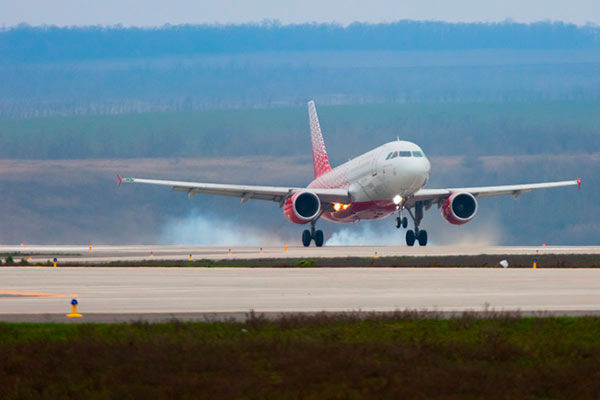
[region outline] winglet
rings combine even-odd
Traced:
[[[577,181],[578,189],[578,191],[581,187],[581,179],[579,178],[577,178],[576,183]]]
[[[118,187],[120,187],[122,183],[122,179],[120,175],[116,176],[118,177]]]

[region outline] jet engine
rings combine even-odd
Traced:
[[[319,197],[314,193],[307,191],[302,191],[296,193],[289,198],[287,200],[284,207],[284,215],[292,222],[299,224],[305,224],[313,220],[318,217],[321,211],[321,203]]]
[[[478,205],[476,198],[471,193],[463,192],[452,193],[452,195],[446,199],[442,205],[442,216],[450,223],[456,225],[461,225],[470,221],[475,215],[477,211]]]

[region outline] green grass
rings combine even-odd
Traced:
[[[81,158],[184,157],[271,155],[309,155],[308,127],[305,106],[267,109],[184,112],[163,112],[117,115],[58,117],[0,120],[0,158],[64,159]],[[336,148],[334,155],[340,161],[398,137],[420,143],[429,155],[500,154],[577,153],[594,151],[600,119],[600,101],[538,101],[522,102],[505,102],[451,103],[379,104],[331,106],[319,107],[319,113],[327,144]]]
[[[520,318],[515,315],[496,314],[480,320],[470,314],[450,319],[428,319],[414,313],[399,313],[394,316],[369,316],[320,314],[312,317],[298,315],[288,316],[272,321],[252,316],[244,323],[227,322],[148,324],[0,324],[0,397],[4,399],[21,398],[384,398],[598,398],[600,394],[600,318]]]
[[[533,259],[537,259],[537,268],[600,268],[600,257],[593,254],[542,254],[540,255],[484,255],[456,256],[415,256],[365,257],[341,257],[333,258],[321,257],[312,259],[302,258],[225,259],[219,260],[162,260],[116,261],[92,264],[82,264],[74,260],[60,262],[58,266],[105,267],[218,267],[222,268],[265,267],[283,268],[298,267],[332,267],[337,268],[360,267],[415,267],[422,268],[435,267],[500,268],[499,260],[508,259],[511,268],[532,268]],[[38,266],[50,265],[46,262],[34,264]]]

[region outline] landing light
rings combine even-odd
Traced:
[[[395,197],[394,195],[393,202],[395,205],[399,205],[402,201],[402,197],[400,195],[396,195]]]
[[[341,210],[341,209],[345,210],[351,205],[349,204],[334,203],[333,207],[336,212]]]

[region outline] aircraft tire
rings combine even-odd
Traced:
[[[302,234],[302,242],[304,246],[305,247],[311,246],[310,245],[311,239],[311,234],[309,230],[304,230]]]
[[[427,231],[425,230],[420,230],[418,234],[417,240],[418,240],[420,246],[426,246],[427,244],[428,238]]]
[[[315,243],[315,245],[318,247],[322,247],[324,240],[324,235],[322,230],[317,230],[315,234],[315,239],[314,237]]]
[[[402,222],[402,227],[406,229],[408,225],[408,221],[407,217],[403,217]]]
[[[400,217],[396,217],[396,221],[395,224],[396,228],[400,228],[402,225],[402,223]]]
[[[414,231],[412,230],[407,230],[406,235],[406,242],[407,246],[414,246],[415,241],[416,237]]]

